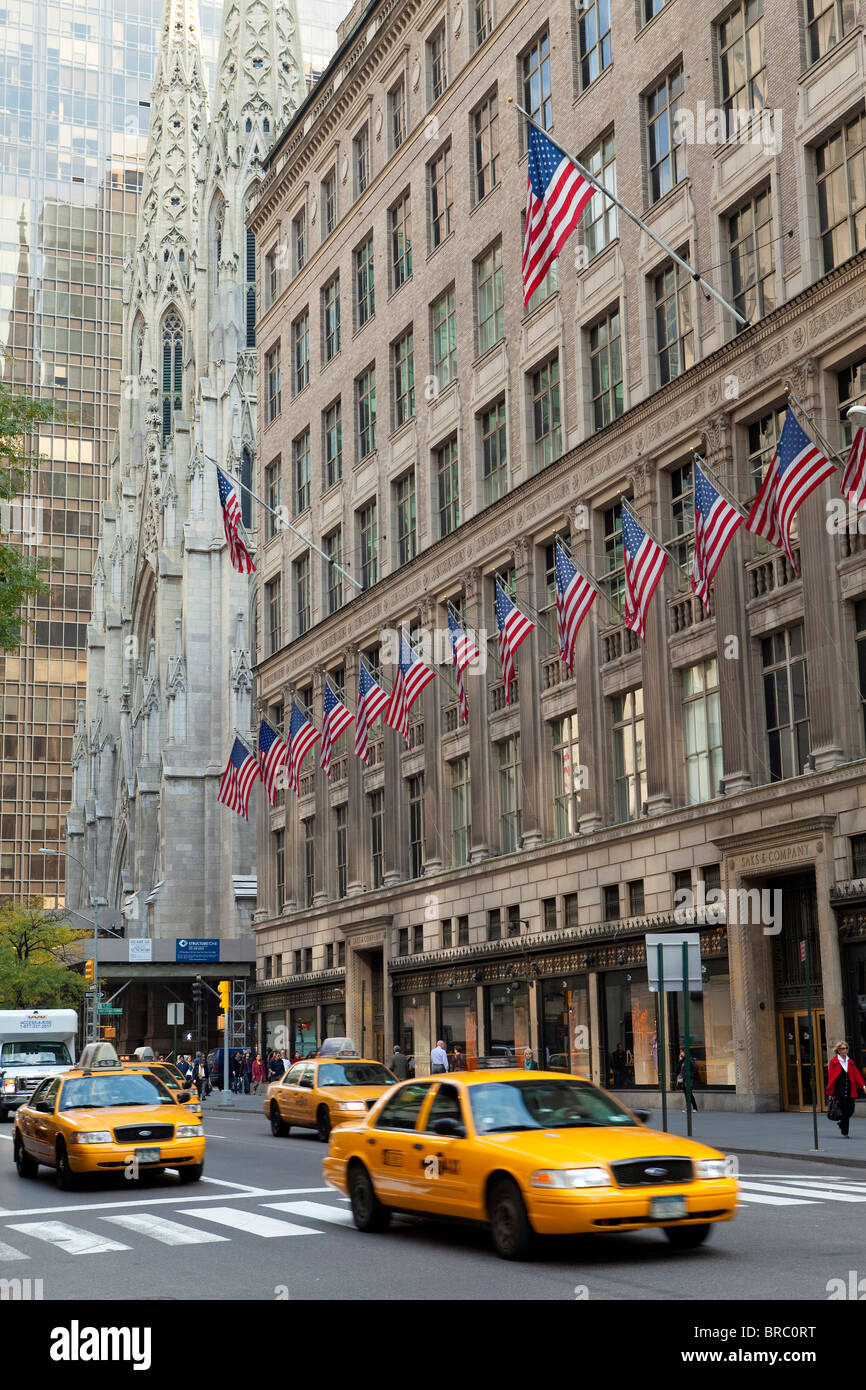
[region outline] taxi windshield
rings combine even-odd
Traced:
[[[156,1076],[146,1073],[116,1073],[89,1076],[67,1080],[62,1089],[59,1104],[59,1111],[105,1108],[116,1106],[151,1106],[176,1103],[171,1093]]]
[[[558,1081],[534,1080],[499,1081],[468,1087],[474,1124],[478,1135],[525,1130],[578,1128],[600,1126],[635,1126],[638,1122],[611,1098],[587,1083],[567,1080]]]
[[[377,1063],[355,1062],[331,1063],[318,1067],[318,1083],[319,1087],[330,1086],[353,1086],[392,1085],[397,1080],[386,1067]]]

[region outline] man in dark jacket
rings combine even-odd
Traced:
[[[407,1055],[403,1054],[399,1046],[395,1045],[392,1055],[388,1063],[388,1067],[399,1080],[403,1080],[408,1079],[409,1073],[409,1059]]]

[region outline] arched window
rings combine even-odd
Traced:
[[[172,309],[163,321],[162,340],[162,438],[164,443],[171,432],[172,413],[182,410],[184,329],[182,322],[178,314]]]
[[[144,339],[145,328],[143,320],[140,315],[136,320],[133,336],[132,352],[133,370],[134,374],[140,375],[142,370]]]
[[[252,486],[252,456],[250,450],[245,446],[242,451],[240,475],[240,480],[243,485],[240,490],[242,521],[245,528],[250,529],[251,525],[251,496],[249,490]]]
[[[220,263],[222,255],[222,242],[225,211],[225,206],[221,195],[217,194],[212,205],[211,214],[211,243],[213,254],[213,272],[212,282],[214,286],[219,285],[220,275]]]
[[[246,236],[245,297],[246,311],[246,346],[250,348],[256,346],[256,246],[254,234],[247,229]]]

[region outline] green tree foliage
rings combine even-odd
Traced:
[[[57,418],[57,408],[53,401],[35,399],[0,385],[0,501],[9,503],[27,493],[30,477],[38,459],[31,450],[31,442],[40,424]],[[4,527],[5,508],[0,507],[0,651],[16,651],[21,643],[21,610],[27,598],[47,593],[48,589],[39,574],[47,567],[47,562],[27,554],[23,544],[12,539],[15,530],[14,511],[11,525]]]
[[[63,919],[63,914],[45,911],[41,898],[36,897],[0,908],[0,1008],[53,1007],[78,1007],[87,988],[83,976],[68,968],[79,958],[74,944],[91,933],[71,928]]]

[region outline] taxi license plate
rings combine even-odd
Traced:
[[[667,1196],[658,1196],[651,1199],[650,1206],[650,1219],[672,1219],[686,1217],[688,1213],[687,1200],[685,1196],[669,1195]]]
[[[134,1153],[135,1157],[139,1162],[144,1164],[151,1163],[158,1163],[160,1160],[160,1147],[142,1147],[135,1149]]]

